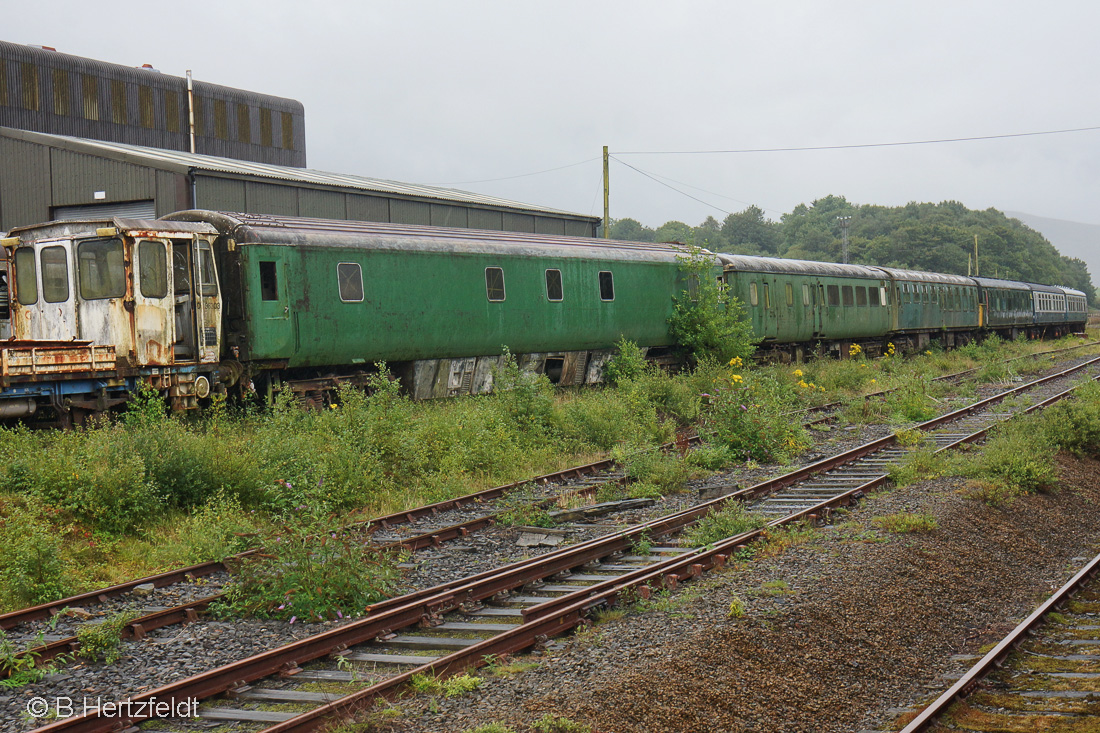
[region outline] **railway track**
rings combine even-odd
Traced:
[[[902,729],[902,733],[921,733],[938,730],[985,731],[1094,730],[1100,691],[1100,596],[1100,555],[1093,559],[984,656],[949,689],[923,710]]]
[[[466,536],[471,532],[491,524],[500,512],[487,512],[484,506],[528,485],[543,486],[558,484],[581,495],[594,493],[588,486],[571,486],[572,482],[603,473],[611,480],[622,478],[614,472],[615,462],[611,457],[602,460],[490,488],[458,497],[373,518],[355,521],[350,525],[366,533],[383,535],[382,545],[399,545],[410,551],[436,545],[448,540]],[[123,583],[0,615],[0,630],[9,630],[24,624],[51,619],[66,608],[93,606],[130,595],[137,587],[159,589],[198,578],[207,577],[227,570],[223,561],[212,561],[133,580]],[[1068,352],[1097,345],[1092,342],[1050,351],[1008,359],[1004,363],[1027,358],[1035,358]],[[956,381],[976,372],[977,368],[937,377],[932,381]],[[466,513],[469,518],[463,521],[438,523],[439,518],[449,513]],[[838,409],[845,403],[835,402],[809,408],[806,412],[815,413]],[[699,438],[692,436],[660,448],[666,450],[686,448],[687,442],[696,443]],[[404,525],[411,526],[424,523],[412,536],[399,530]],[[824,416],[805,422],[809,425],[832,420],[833,416]],[[166,619],[178,615],[176,609],[160,609],[166,614],[159,618]],[[864,398],[874,398],[888,395],[893,389],[868,394]],[[145,629],[157,628],[158,619],[149,618]]]
[[[756,502],[759,510],[774,517],[767,527],[823,518],[838,507],[847,505],[887,479],[883,468],[893,459],[896,440],[892,435],[743,490],[596,539],[377,604],[366,618],[263,654],[133,697],[133,701],[222,697],[199,714],[206,719],[266,725],[268,733],[313,730],[371,706],[381,696],[391,696],[415,675],[449,676],[493,658],[527,649],[581,624],[594,609],[618,602],[623,595],[645,597],[651,588],[669,588],[726,562],[737,549],[759,537],[767,528],[746,533],[703,548],[678,547],[673,536],[713,511],[733,501]],[[1074,375],[1097,368],[1100,357],[987,399],[917,427],[936,432],[941,449],[980,439],[992,424],[1009,416],[988,409],[1009,397],[1035,389],[1041,394],[1028,409],[1037,409],[1066,395]],[[118,719],[89,715],[45,725],[42,731],[107,731]],[[302,689],[302,682],[323,682],[349,687],[347,695],[332,700],[332,693]]]

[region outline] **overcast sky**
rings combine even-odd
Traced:
[[[871,149],[733,154],[641,155],[635,151],[694,151],[848,145],[996,135],[1099,126],[1100,4],[1092,2],[996,0],[695,2],[630,0],[323,2],[200,0],[183,3],[49,0],[35,5],[7,1],[1,39],[55,47],[60,51],[125,65],[149,64],[179,77],[190,67],[197,79],[301,100],[305,104],[308,165],[312,168],[417,183],[441,184],[585,214],[602,215],[600,153],[605,144],[616,157],[707,203],[693,200],[612,160],[611,213],[655,226],[673,218],[693,224],[756,204],[775,217],[831,193],[858,203],[898,205],[911,201],[957,200],[972,208],[999,208],[1100,225],[1100,131],[972,142]]]

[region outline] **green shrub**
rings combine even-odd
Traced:
[[[690,466],[712,471],[720,470],[736,462],[736,457],[733,452],[728,446],[703,443],[690,451],[685,457],[685,462]]]
[[[953,464],[950,457],[944,454],[936,453],[934,447],[925,447],[914,451],[905,456],[901,461],[890,466],[887,471],[892,482],[900,488],[914,483],[939,477],[945,474]]]
[[[72,584],[65,567],[63,552],[66,538],[32,508],[17,507],[10,510],[0,523],[0,597],[5,599],[0,605],[0,609],[31,606],[65,597],[71,594]]]
[[[1051,491],[1056,485],[1056,471],[1053,459],[1058,448],[1050,442],[1042,430],[1037,430],[1032,420],[1018,420],[1004,424],[993,431],[992,435],[974,461],[969,464],[968,474],[972,477],[1007,487],[1010,492],[1027,493]]]
[[[399,571],[391,558],[363,545],[360,538],[345,530],[331,530],[322,522],[303,515],[289,518],[283,526],[270,529],[259,539],[264,552],[244,557],[226,589],[226,601],[222,611],[259,617],[307,621],[326,620],[362,614],[367,606],[391,595],[397,586]]]
[[[936,519],[928,514],[896,513],[889,515],[873,518],[872,523],[881,529],[895,533],[929,533],[938,527]]]
[[[663,453],[657,450],[647,450],[635,453],[624,460],[626,475],[635,481],[654,486],[659,491],[665,494],[682,492],[691,472],[679,455]]]
[[[804,449],[810,442],[808,434],[797,418],[791,418],[797,411],[797,400],[792,387],[762,373],[753,373],[744,378],[738,373],[729,373],[727,382],[716,383],[709,394],[710,404],[705,408],[700,433],[709,443],[725,447],[741,460],[770,461],[786,459]]]
[[[151,542],[155,543],[152,553],[153,563],[163,567],[178,567],[210,561],[219,561],[248,549],[254,545],[256,533],[260,525],[255,513],[244,510],[236,497],[220,492],[202,506],[181,519],[173,518],[164,525],[157,526],[146,533]]]
[[[685,546],[701,547],[763,527],[768,521],[764,515],[748,511],[742,503],[732,500],[722,509],[708,514],[682,533]]]
[[[121,611],[111,616],[98,624],[86,623],[80,627],[77,633],[77,640],[79,644],[77,655],[83,658],[94,661],[100,659],[106,664],[112,664],[120,658],[122,653],[121,642],[121,632],[134,619],[141,614],[131,611]]]
[[[567,718],[546,714],[540,719],[532,724],[532,729],[537,733],[592,733],[592,727],[578,723]]]
[[[1063,449],[1079,456],[1086,455],[1095,457],[1100,456],[1100,384],[1091,381],[1078,389],[1074,397],[1060,401],[1044,410],[1043,429],[1051,441]]]
[[[647,364],[644,353],[640,347],[634,342],[622,337],[615,345],[615,353],[604,366],[603,375],[605,382],[612,385],[620,385],[626,382],[640,378],[647,370]]]
[[[724,288],[719,288],[714,275],[716,269],[713,256],[697,248],[692,248],[688,256],[680,257],[680,274],[686,288],[675,298],[673,315],[669,318],[669,335],[695,361],[710,359],[725,363],[734,358],[748,359],[755,351],[757,339],[752,330],[752,325],[743,306]]]

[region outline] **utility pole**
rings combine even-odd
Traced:
[[[843,244],[842,261],[846,265],[849,260],[849,227],[852,216],[841,216],[836,218],[840,224],[842,231]]]
[[[604,208],[603,239],[610,239],[609,193],[609,158],[608,145],[603,146],[603,200]]]
[[[975,277],[979,276],[978,257],[978,236],[976,233],[974,236],[974,251],[973,255],[974,263],[974,275]]]

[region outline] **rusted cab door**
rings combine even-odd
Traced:
[[[167,365],[173,363],[173,345],[175,341],[174,302],[169,264],[171,248],[170,239],[138,239],[134,244],[134,334],[138,363],[144,365]]]

